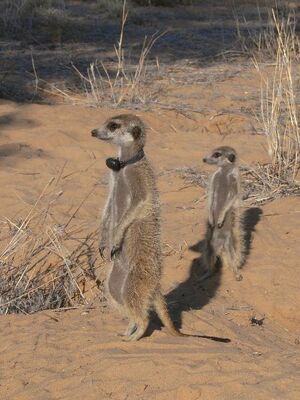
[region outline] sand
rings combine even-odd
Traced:
[[[4,315],[0,317],[0,400],[126,399],[189,400],[300,399],[300,391],[299,242],[299,198],[291,197],[277,200],[262,206],[250,206],[248,212],[248,241],[253,240],[240,282],[236,282],[231,271],[224,270],[208,281],[199,284],[199,243],[203,239],[205,223],[205,190],[188,184],[173,171],[178,168],[191,167],[212,171],[200,161],[213,146],[229,144],[237,149],[244,164],[267,160],[264,137],[254,134],[248,117],[241,114],[194,114],[192,119],[173,111],[137,112],[148,125],[147,155],[155,167],[161,196],[164,261],[163,289],[167,296],[173,318],[184,332],[227,337],[232,341],[226,344],[195,338],[174,338],[154,319],[146,337],[136,343],[123,343],[116,334],[124,330],[127,322],[115,310],[95,304],[91,307],[62,311],[46,311],[29,315]],[[98,227],[98,215],[105,202],[107,175],[104,159],[115,154],[114,148],[93,139],[89,132],[115,111],[111,109],[91,109],[78,106],[21,104],[1,100],[0,109],[1,218],[17,220],[36,199],[47,182],[64,168],[57,191],[64,191],[64,196],[55,203],[55,214],[58,221],[67,218],[89,192],[94,190],[76,215],[76,223],[85,225],[85,231],[90,232]],[[212,107],[224,107],[226,101],[216,100]],[[263,319],[263,325],[251,324],[251,318]]]

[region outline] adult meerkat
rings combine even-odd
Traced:
[[[160,206],[154,173],[144,153],[144,148],[146,137],[146,129],[140,118],[130,114],[124,114],[108,119],[101,128],[92,130],[92,136],[118,146],[119,153],[117,158],[110,158],[106,160],[106,165],[111,169],[109,194],[102,218],[102,227],[99,248],[100,253],[103,258],[105,247],[109,249],[112,261],[106,284],[107,290],[112,301],[129,319],[129,325],[124,335],[126,340],[138,340],[143,336],[148,326],[150,309],[154,308],[163,323],[172,335],[181,336],[187,336],[176,330],[170,318],[164,298],[161,293],[160,284],[162,269],[162,261],[160,231]],[[230,340],[206,336],[198,336],[214,340],[226,342]]]
[[[241,228],[239,208],[240,196],[240,184],[239,169],[237,163],[237,153],[233,148],[225,146],[217,148],[203,160],[205,163],[217,166],[217,171],[212,175],[209,186],[208,193],[208,219],[205,252],[204,257],[206,266],[208,270],[204,277],[211,275],[215,269],[218,257],[222,264],[232,269],[237,280],[242,280],[242,275],[238,272],[243,262],[243,252]]]

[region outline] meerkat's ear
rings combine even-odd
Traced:
[[[232,152],[230,155],[229,153],[228,160],[233,163],[235,161],[236,157]]]
[[[139,126],[135,126],[131,129],[131,133],[133,137],[135,140],[139,138],[140,137],[142,132],[140,127]]]

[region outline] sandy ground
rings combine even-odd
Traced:
[[[265,139],[254,132],[249,118],[240,114],[219,113],[194,114],[192,119],[172,111],[138,112],[149,126],[146,152],[156,169],[162,205],[162,223],[165,264],[163,283],[174,321],[185,332],[229,337],[232,342],[227,344],[194,338],[172,338],[154,318],[147,336],[137,343],[124,343],[115,335],[124,329],[126,322],[111,308],[80,309],[62,312],[47,311],[30,315],[0,316],[0,398],[4,400],[123,399],[193,400],[200,399],[300,399],[299,341],[300,337],[299,296],[299,198],[292,197],[278,200],[260,207],[247,207],[247,241],[252,243],[243,272],[243,280],[236,283],[230,271],[224,270],[206,282],[199,283],[201,248],[205,223],[205,190],[198,187],[188,185],[173,170],[185,167],[206,168],[200,160],[214,145],[227,144],[236,147],[243,163],[266,161]],[[115,114],[114,110],[100,110],[60,105],[53,106],[15,103],[2,100],[0,107],[1,218],[17,220],[36,199],[49,179],[63,171],[58,189],[65,195],[55,203],[55,215],[58,221],[66,219],[90,191],[94,190],[76,215],[76,222],[85,225],[86,233],[97,228],[99,211],[103,206],[107,192],[105,158],[115,154],[112,148],[91,138],[90,130],[103,122],[106,117]],[[242,106],[237,102],[231,103],[228,96],[211,98],[207,91],[204,97],[213,109]],[[228,93],[244,83],[233,78],[218,89]],[[251,325],[251,317],[264,318],[262,326]]]

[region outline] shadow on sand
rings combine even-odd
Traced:
[[[170,313],[176,328],[181,329],[182,325],[182,312],[192,310],[198,310],[210,302],[210,301],[214,296],[218,287],[221,283],[222,272],[222,268],[217,269],[217,273],[208,279],[201,281],[200,279],[204,271],[203,254],[205,242],[204,240],[200,240],[199,242],[191,246],[189,249],[199,254],[192,262],[189,269],[189,275],[187,279],[176,287],[166,295],[166,300],[170,310]],[[261,220],[262,210],[257,207],[253,207],[246,210],[243,215],[244,238],[245,252],[246,260],[249,255],[251,250],[251,245],[253,238],[253,233],[257,224]],[[153,330],[161,328],[161,324],[158,322],[157,318],[153,318],[148,331],[147,335],[151,334]]]

